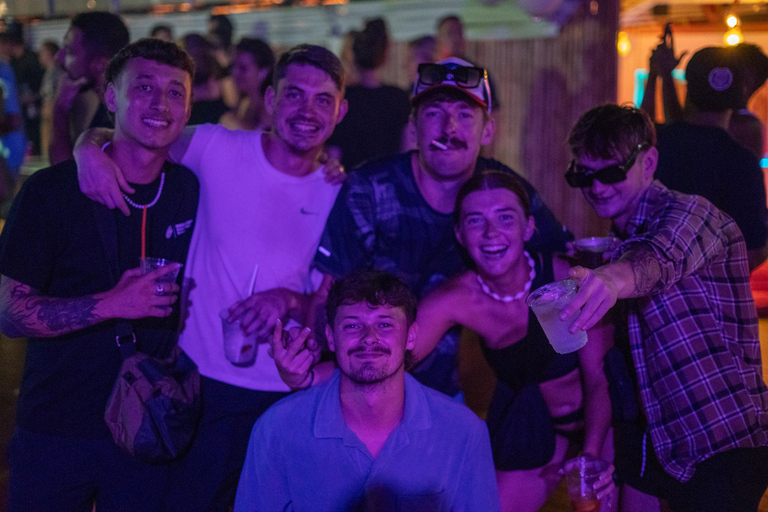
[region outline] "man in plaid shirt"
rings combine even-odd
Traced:
[[[609,264],[592,271],[576,266],[570,274],[581,285],[578,294],[562,314],[562,319],[582,308],[570,331],[590,328],[621,298],[618,309],[624,311],[629,332],[626,344],[617,332],[617,347],[626,355],[640,410],[634,419],[625,405],[615,426],[616,465],[623,487],[624,510],[658,510],[660,500],[666,500],[674,511],[755,511],[768,483],[768,391],[762,377],[757,318],[751,294],[745,240],[734,221],[703,198],[671,191],[653,178],[658,158],[653,125],[646,114],[633,108],[606,104],[584,114],[570,133],[569,142],[574,158],[565,178],[572,187],[581,188],[584,197],[600,217],[612,219],[615,231],[624,241]]]

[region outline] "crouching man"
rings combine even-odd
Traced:
[[[415,297],[401,280],[383,271],[353,274],[336,282],[331,288],[326,305],[328,324],[326,332],[330,348],[336,355],[338,367],[329,381],[285,398],[268,410],[254,426],[237,494],[235,511],[332,510],[408,510],[497,511],[499,504],[488,433],[484,423],[466,407],[422,385],[405,372],[404,362],[417,334]],[[272,340],[275,354],[303,345],[308,335],[307,328],[285,346],[279,325]]]

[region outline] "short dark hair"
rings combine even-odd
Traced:
[[[268,44],[259,38],[242,37],[236,46],[236,51],[250,53],[253,57],[254,61],[259,68],[273,68],[275,64],[275,57],[274,53]]]
[[[184,36],[181,41],[184,48],[194,61],[195,65],[195,72],[193,76],[193,85],[198,86],[204,84],[213,77],[218,79],[224,73],[214,55],[215,48],[211,42],[200,34],[195,33],[191,33]]]
[[[365,303],[373,307],[386,306],[404,309],[408,325],[413,323],[416,317],[417,299],[405,282],[393,274],[383,271],[368,270],[366,271],[358,271],[336,281],[332,286],[328,294],[325,307],[329,326],[333,326],[339,306],[352,304]]]
[[[768,58],[759,46],[751,43],[740,43],[733,48],[739,62],[745,72],[751,75],[755,78],[755,87],[760,87],[768,78]],[[755,91],[747,91],[751,94]]]
[[[175,67],[187,72],[191,79],[194,75],[194,64],[189,54],[176,44],[153,38],[143,38],[126,46],[109,62],[105,73],[106,83],[114,82],[119,76],[130,59],[137,58],[142,58]]]
[[[379,68],[384,64],[386,60],[389,41],[386,23],[383,18],[376,18],[366,22],[364,30],[354,35],[352,48],[355,64],[359,68],[365,70],[371,70]]]
[[[451,14],[453,15],[448,15],[441,18],[439,20],[437,24],[437,29],[439,30],[444,25],[449,22],[457,22],[463,26],[463,22],[459,16],[457,15]]]
[[[344,92],[345,73],[343,65],[337,56],[327,49],[321,46],[306,44],[301,44],[290,49],[282,54],[276,65],[273,80],[273,87],[277,88],[279,81],[286,76],[288,65],[297,64],[310,65],[328,74],[334,82],[340,92]]]
[[[656,143],[656,133],[653,123],[648,115],[643,111],[630,106],[621,106],[614,104],[606,104],[592,109],[581,116],[572,129],[568,139],[568,143],[574,157],[585,156],[592,158],[606,160],[627,158],[638,145],[643,143],[654,147]]]
[[[41,48],[46,48],[50,53],[54,58],[60,49],[60,47],[55,41],[51,40],[46,40],[41,44]]]
[[[162,24],[157,24],[151,29],[150,34],[151,37],[156,37],[158,33],[163,32],[167,32],[171,37],[172,39],[173,32],[172,28],[168,25]]]
[[[515,194],[519,200],[526,217],[530,216],[530,199],[524,187],[521,182],[510,174],[502,171],[491,170],[489,171],[484,171],[474,175],[466,182],[460,188],[456,198],[453,214],[454,225],[458,225],[461,220],[461,209],[464,201],[469,194],[476,191],[483,190],[505,189]]]
[[[71,27],[79,29],[83,35],[83,41],[90,55],[110,58],[116,55],[118,51],[129,43],[130,39],[128,28],[120,17],[112,13],[99,11],[76,14],[71,21]]]

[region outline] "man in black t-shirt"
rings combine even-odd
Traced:
[[[9,450],[10,476],[10,510],[91,510],[93,503],[98,510],[146,511],[161,510],[165,476],[163,466],[148,466],[130,457],[114,444],[104,421],[104,410],[122,361],[114,330],[117,319],[131,320],[139,351],[158,357],[166,357],[175,344],[180,314],[177,302],[178,284],[161,279],[168,273],[178,271],[186,259],[198,202],[199,184],[189,169],[166,162],[169,148],[186,125],[190,111],[192,61],[176,44],[146,38],[126,47],[108,64],[105,102],[115,118],[115,137],[107,151],[121,168],[134,191],[125,197],[135,213],[127,217],[90,200],[79,191],[74,160],[39,171],[28,179],[17,196],[0,240],[0,328],[9,337],[29,337],[25,367],[18,403],[16,426]],[[177,262],[145,274],[138,266],[142,257],[160,257]],[[115,258],[108,249],[116,241]]]
[[[326,276],[316,299],[318,303],[324,300],[322,290],[327,290],[332,280],[358,269],[373,268],[392,272],[404,279],[418,297],[422,297],[444,280],[462,270],[463,264],[454,239],[452,214],[458,189],[476,172],[492,169],[509,172],[523,183],[531,198],[531,214],[535,218],[537,232],[528,247],[541,251],[565,250],[565,243],[573,238],[548,209],[534,188],[521,177],[499,162],[478,156],[481,146],[490,142],[494,131],[487,73],[463,60],[451,58],[437,64],[422,65],[412,100],[418,150],[366,163],[350,175],[341,190],[327,221],[315,259],[315,264]],[[455,361],[458,350],[458,338],[455,334],[446,337],[413,374],[423,383],[452,396],[459,392]],[[291,387],[299,387],[308,380],[305,374],[292,374],[281,367],[283,380]],[[316,383],[330,375],[330,365],[314,369]]]

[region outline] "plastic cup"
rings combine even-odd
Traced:
[[[576,282],[570,278],[562,281],[549,284],[539,288],[530,294],[526,301],[527,305],[533,310],[543,330],[554,350],[561,354],[573,352],[583,347],[587,341],[587,333],[581,330],[572,335],[568,329],[580,312],[580,310],[564,320],[560,320],[560,313],[568,305],[575,295],[577,290]]]
[[[609,466],[608,462],[590,457],[582,456],[566,461],[563,468],[565,472],[569,496],[573,512],[598,512],[601,508],[601,501],[597,496],[597,492],[594,488],[595,483],[599,480],[601,474],[607,470]]]
[[[140,267],[145,274],[162,267],[172,264],[177,263],[173,261],[162,258],[157,258],[147,257],[140,260]],[[175,282],[178,276],[180,268],[177,270],[166,274],[157,279],[157,282]]]
[[[241,317],[232,322],[228,322],[229,312],[229,308],[224,308],[219,313],[222,323],[225,356],[234,366],[249,366],[254,364],[257,352],[257,338],[255,333],[250,335],[245,335],[241,327]]]
[[[604,253],[615,250],[620,245],[620,241],[615,237],[589,237],[579,239],[574,242],[574,247],[577,253],[576,256],[578,264],[583,267],[593,269],[603,265],[605,261],[603,257]]]

